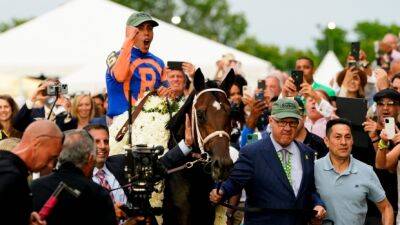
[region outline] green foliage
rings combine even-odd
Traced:
[[[178,26],[193,32],[207,37],[211,39],[227,45],[234,46],[241,37],[245,34],[247,26],[247,22],[244,15],[240,13],[234,14],[229,11],[229,6],[226,0],[183,0],[184,5],[184,13],[181,15],[182,21]]]
[[[325,28],[321,30],[322,36],[320,39],[316,39],[315,44],[315,46],[317,50],[317,55],[321,60],[328,51],[328,50],[332,49],[335,53],[338,58],[341,62],[343,64],[350,49],[349,44],[346,38],[347,32],[347,31],[339,27],[336,27],[336,29],[332,30]]]
[[[2,33],[10,29],[20,25],[28,21],[30,19],[22,18],[13,18],[10,22],[6,22],[0,23],[0,33]]]
[[[248,37],[241,42],[237,45],[237,49],[248,53],[271,62],[277,69],[284,70],[290,70],[294,69],[295,65],[296,59],[301,56],[307,56],[313,59],[317,63],[318,61],[316,55],[312,51],[308,50],[299,50],[294,48],[288,47],[283,53],[278,46],[274,45],[270,45],[261,43],[254,37]]]

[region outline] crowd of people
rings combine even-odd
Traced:
[[[217,203],[228,201],[235,206],[245,206],[245,212],[229,208],[226,212],[226,224],[265,224],[278,225],[323,224],[328,221],[337,225],[358,224],[376,224],[391,225],[400,222],[398,211],[398,182],[400,150],[400,52],[398,36],[387,33],[380,42],[380,53],[375,62],[369,62],[364,51],[360,50],[358,58],[349,53],[345,68],[333,78],[329,87],[315,81],[313,76],[315,69],[314,61],[305,56],[297,58],[294,70],[302,72],[303,80],[299,85],[294,77],[279,71],[266,75],[255,90],[251,90],[241,69],[241,63],[231,54],[224,55],[217,62],[216,82],[221,82],[232,68],[235,73],[235,79],[227,95],[231,105],[230,115],[232,128],[230,143],[240,154],[228,178],[210,191],[210,201]],[[179,68],[168,68],[160,58],[149,52],[153,36],[153,28],[159,25],[149,14],[139,12],[131,15],[126,24],[126,35],[120,51],[113,52],[108,56],[106,76],[107,94],[79,93],[50,95],[47,90],[60,84],[57,79],[46,79],[32,93],[20,108],[12,97],[3,92],[0,96],[0,212],[2,224],[135,224],[139,223],[156,224],[156,219],[137,216],[128,218],[122,206],[129,204],[131,200],[126,189],[118,189],[128,183],[124,173],[124,155],[110,156],[109,131],[113,118],[127,111],[130,104],[135,104],[150,91],[156,90],[158,95],[172,100],[186,99],[192,91],[196,67],[191,62],[183,62]],[[185,137],[159,160],[167,169],[185,164],[185,157],[192,151],[193,141],[191,123],[188,114],[185,125]],[[59,202],[47,216],[41,211],[61,181],[80,194],[76,196],[64,191],[58,196]],[[364,108],[346,108],[342,102],[361,106]],[[389,119],[394,123],[394,132],[389,131]]]

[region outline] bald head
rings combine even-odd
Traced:
[[[56,124],[50,121],[44,120],[40,120],[34,122],[28,126],[23,135],[20,143],[12,151],[21,158],[25,163],[30,171],[36,172],[46,168],[51,169],[55,166],[56,159],[60,153],[62,147],[62,143],[63,135],[61,131]]]
[[[398,41],[399,41],[397,36],[391,33],[387,33],[389,34],[386,34],[382,40],[382,42],[383,42],[389,45],[392,49],[393,51],[393,49],[397,49]]]

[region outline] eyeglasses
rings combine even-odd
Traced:
[[[290,121],[278,120],[274,119],[274,120],[278,125],[279,127],[283,127],[282,128],[287,126],[288,124],[289,126],[289,127],[293,128],[297,128],[297,127],[299,123],[299,121]]]
[[[385,102],[381,101],[376,103],[378,104],[376,105],[381,106],[392,106],[399,105],[399,103],[397,102],[391,101]]]

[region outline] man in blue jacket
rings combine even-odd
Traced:
[[[288,99],[280,99],[274,103],[269,120],[271,127],[271,134],[260,140],[243,148],[239,157],[228,179],[221,184],[221,188],[212,190],[210,194],[210,201],[217,203],[239,193],[244,188],[247,194],[246,208],[251,209],[258,209],[258,212],[250,211],[245,213],[245,225],[259,224],[268,225],[298,225],[307,224],[311,216],[307,216],[307,211],[315,210],[315,219],[323,220],[326,212],[323,203],[316,192],[314,180],[314,152],[308,147],[294,140],[297,127],[299,123],[300,115],[299,106],[294,100]]]

